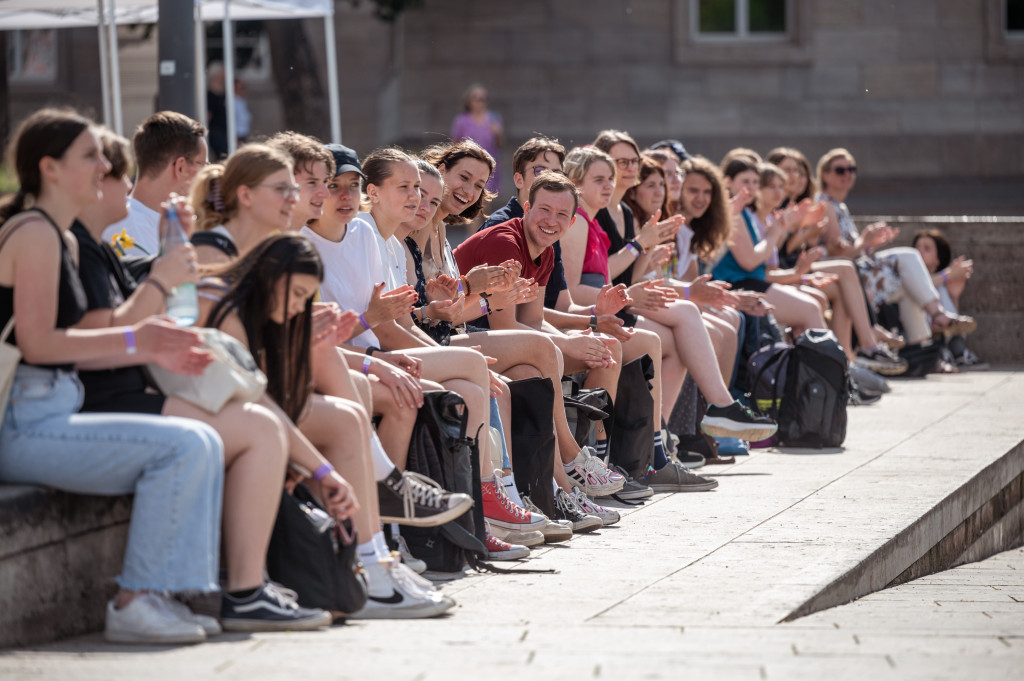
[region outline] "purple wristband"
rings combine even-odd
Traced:
[[[368,331],[371,327],[365,317],[364,313],[358,314],[358,320],[361,326],[363,327],[364,331]]]
[[[589,311],[591,316],[597,315],[596,314],[595,307],[596,306],[592,305]]]
[[[319,466],[312,476],[315,481],[319,481],[328,475],[335,470],[333,466],[328,463],[324,463]]]
[[[126,346],[126,355],[133,355],[137,353],[137,346],[133,328],[126,326],[122,328]]]
[[[944,284],[948,285],[949,281],[948,275],[946,271],[944,270],[940,272],[942,280]]]
[[[366,355],[363,360],[361,370],[364,375],[368,375],[370,367],[372,362],[372,358],[368,355]]]
[[[683,284],[684,300],[689,302],[690,298],[690,285],[688,284]]]

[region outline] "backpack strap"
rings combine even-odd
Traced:
[[[193,234],[191,238],[191,243],[195,246],[208,246],[216,248],[231,258],[237,258],[239,253],[237,248],[231,239],[221,234],[211,231],[198,231]]]

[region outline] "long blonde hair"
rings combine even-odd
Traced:
[[[225,163],[207,166],[198,174],[190,195],[190,201],[196,213],[196,230],[208,230],[223,224],[238,213],[238,189],[243,186],[254,186],[270,175],[283,169],[293,170],[293,160],[284,150],[264,144],[248,144],[238,149]]]

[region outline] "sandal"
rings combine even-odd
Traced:
[[[976,330],[977,326],[977,322],[970,316],[954,314],[941,310],[937,314],[932,317],[932,326],[935,331],[939,332],[948,337],[950,336],[965,335],[969,334]]]
[[[888,346],[891,350],[897,351],[905,347],[906,343],[905,339],[902,335],[889,330],[877,323],[873,328],[875,332],[876,342],[883,343]]]

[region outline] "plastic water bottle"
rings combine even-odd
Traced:
[[[190,326],[198,320],[199,314],[198,302],[195,283],[186,282],[170,290],[166,298],[166,314],[170,317],[180,326]],[[167,254],[188,241],[179,217],[177,208],[173,203],[168,206],[166,214],[165,230],[161,237],[161,254]]]

